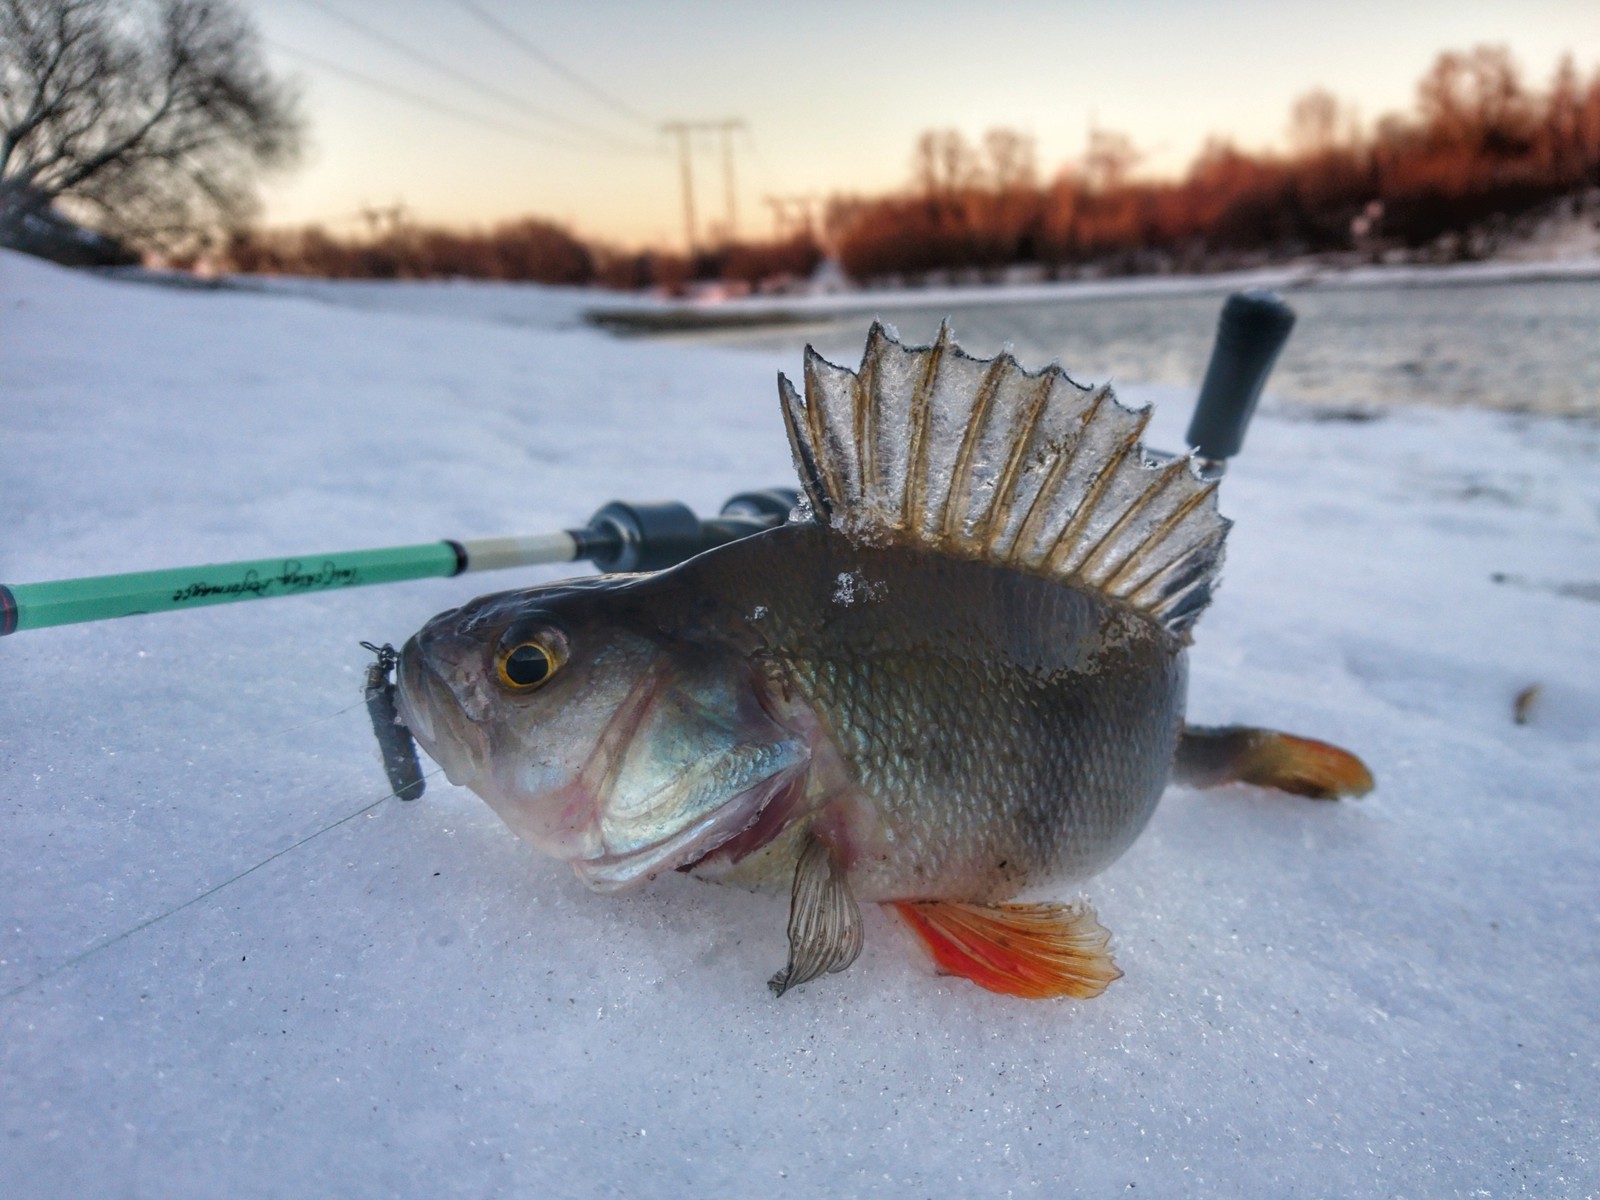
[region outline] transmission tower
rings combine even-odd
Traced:
[[[731,241],[737,233],[736,193],[732,134],[747,127],[742,119],[728,118],[719,120],[666,122],[661,126],[662,132],[677,139],[682,184],[687,251],[692,255],[698,248],[694,208],[692,161],[692,135],[697,132],[714,132],[719,134],[724,178],[726,214],[725,236]]]

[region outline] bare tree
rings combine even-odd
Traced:
[[[1425,129],[1436,145],[1476,153],[1500,154],[1509,150],[1526,149],[1531,143],[1535,120],[1532,100],[1522,83],[1519,71],[1506,46],[1481,45],[1465,53],[1443,52],[1418,85],[1418,108]]]
[[[983,144],[991,186],[997,193],[1008,193],[1036,189],[1038,185],[1035,142],[1032,136],[1008,128],[993,128],[984,135]]]
[[[1120,132],[1091,127],[1083,164],[1086,180],[1091,190],[1114,193],[1125,184],[1132,170],[1142,158],[1129,136]]]
[[[957,129],[927,131],[919,136],[913,154],[912,174],[916,190],[926,198],[946,198],[974,185],[982,173],[977,153]]]
[[[1288,140],[1291,151],[1298,157],[1309,160],[1318,160],[1350,152],[1360,144],[1362,136],[1361,121],[1354,107],[1341,102],[1332,92],[1322,88],[1315,88],[1296,99],[1292,104],[1288,130]]]
[[[205,231],[241,220],[255,206],[254,186],[262,171],[288,166],[297,158],[302,130],[295,95],[267,70],[251,22],[227,0],[147,0],[131,4],[100,0],[0,0],[0,229],[59,200],[107,233],[159,248],[183,245]]]

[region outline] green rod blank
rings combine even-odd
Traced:
[[[280,597],[357,586],[454,575],[466,567],[466,557],[458,543],[443,541],[415,545],[177,568],[0,587],[0,634],[42,627],[249,600]]]
[[[657,570],[732,540],[769,529],[785,521],[795,502],[793,491],[772,489],[733,496],[717,519],[702,521],[686,506],[674,501],[608,503],[583,528],[514,536],[443,541],[387,548],[187,567],[0,587],[0,636],[22,630],[248,600],[273,598],[348,587],[588,559],[605,571]]]

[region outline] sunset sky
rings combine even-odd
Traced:
[[[1411,107],[1416,81],[1440,50],[1489,42],[1509,45],[1532,84],[1543,87],[1562,52],[1572,52],[1585,75],[1600,62],[1600,4],[1593,0],[1360,0],[1223,4],[1189,0],[1095,5],[1068,0],[980,4],[823,0],[775,5],[727,0],[650,4],[613,0],[537,4],[503,0],[246,0],[276,68],[299,79],[310,124],[310,150],[300,170],[268,186],[264,217],[270,224],[324,223],[337,232],[355,232],[363,206],[404,203],[412,220],[471,225],[529,213],[559,220],[586,236],[624,244],[682,245],[684,224],[677,159],[659,125],[674,120],[742,119],[749,132],[734,135],[738,227],[748,237],[772,232],[764,196],[886,191],[907,180],[912,142],[924,128],[955,127],[974,137],[1004,125],[1033,135],[1046,173],[1081,155],[1091,123],[1128,133],[1144,154],[1144,174],[1179,173],[1209,133],[1225,133],[1251,149],[1281,144],[1292,99],[1320,84],[1357,105],[1364,118]],[[725,219],[724,189],[715,136],[702,135],[693,161],[700,228]]]

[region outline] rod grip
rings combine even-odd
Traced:
[[[1296,322],[1294,310],[1275,293],[1261,288],[1230,294],[1222,309],[1212,355],[1186,436],[1187,444],[1203,459],[1221,462],[1238,453],[1267,379]]]

